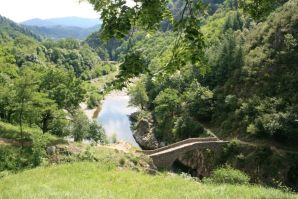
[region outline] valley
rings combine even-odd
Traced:
[[[298,2],[294,0],[208,0],[192,1],[186,0],[125,2],[87,0],[96,13],[100,13],[100,19],[77,17],[57,17],[44,19],[36,18],[18,23],[0,15],[0,198],[298,198],[298,107],[298,81]]]

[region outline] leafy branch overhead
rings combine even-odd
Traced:
[[[166,68],[167,72],[172,72],[187,64],[198,64],[202,59],[202,50],[204,46],[204,41],[201,33],[199,29],[200,19],[205,13],[206,7],[201,1],[186,0],[180,12],[180,16],[174,19],[173,15],[168,7],[168,1],[164,0],[154,0],[150,1],[144,0],[139,0],[131,1],[128,3],[124,0],[118,0],[114,1],[88,0],[101,15],[103,22],[101,33],[101,38],[107,40],[114,38],[124,38],[128,36],[129,40],[134,32],[142,29],[146,31],[151,31],[160,29],[162,22],[167,21],[178,34],[173,46],[172,56],[168,63]],[[128,79],[128,73],[130,69],[135,76],[135,71],[139,70],[138,73],[142,73],[142,69],[139,66],[139,64],[127,66],[123,66],[134,61],[128,61],[132,58],[138,60],[142,59],[141,55],[136,52],[132,52],[129,48],[129,52],[125,58],[125,62],[120,67],[123,71],[127,71],[122,74],[122,79]],[[128,67],[139,67],[132,69]]]
[[[167,62],[155,75],[160,76],[171,74],[185,66],[190,65],[197,67],[203,75],[208,68],[206,62],[204,50],[205,46],[205,40],[200,28],[207,13],[208,8],[208,4],[201,0],[182,0],[178,8],[178,14],[173,15],[172,10],[170,10],[170,2],[166,0],[133,0],[129,1],[123,0],[88,0],[94,7],[94,9],[100,13],[103,24],[101,31],[101,38],[106,41],[114,38],[121,39],[123,38],[128,39],[127,54],[119,69],[122,71],[119,81],[124,82],[128,80],[133,75],[141,74],[143,71],[139,61],[143,59],[140,53],[134,52],[131,48],[130,41],[134,33],[141,30],[149,31],[160,30],[162,23],[168,23],[170,28],[176,33],[177,37],[169,46],[173,46],[171,53],[172,54]],[[239,0],[235,3],[255,20],[261,20],[271,12],[277,6],[285,2],[286,0],[279,1],[277,0]],[[144,61],[144,69],[149,61]],[[137,64],[130,64],[133,62],[138,62]]]

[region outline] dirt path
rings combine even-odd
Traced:
[[[298,151],[294,150],[287,149],[276,147],[278,146],[270,145],[269,143],[265,143],[251,142],[241,140],[237,139],[237,140],[240,144],[254,147],[270,147],[271,150],[276,152],[279,153],[287,153],[298,154]]]
[[[16,145],[21,146],[22,144],[21,142],[16,140],[10,139],[0,138],[0,145]],[[31,146],[31,142],[26,141],[22,143],[24,144],[22,145],[27,146]]]
[[[205,126],[207,125],[201,124],[207,131],[209,134],[219,139],[230,141],[236,139],[240,144],[249,146],[254,147],[270,147],[271,150],[276,152],[279,153],[287,153],[298,154],[298,151],[294,149],[290,149],[285,147],[279,146],[276,145],[278,144],[275,144],[269,141],[259,141],[257,140],[253,142],[251,141],[245,141],[238,138],[231,138],[223,139],[217,136],[210,128],[209,128]]]

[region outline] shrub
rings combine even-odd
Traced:
[[[87,104],[88,108],[91,109],[95,108],[98,104],[98,100],[96,96],[95,95],[91,95],[88,99]]]
[[[31,164],[28,157],[32,154],[29,154],[27,150],[23,150],[19,147],[15,147],[8,145],[0,145],[0,172],[3,171],[14,171],[27,167]]]
[[[219,168],[213,171],[210,177],[205,180],[205,182],[218,183],[238,184],[248,184],[250,180],[250,177],[241,171],[233,168],[229,166],[224,166],[226,167]]]
[[[206,87],[202,86],[199,82],[194,81],[190,86],[183,94],[183,99],[185,99],[185,104],[186,108],[191,116],[200,120],[204,121],[208,121],[212,118],[213,108],[213,92]]]
[[[101,143],[107,143],[107,140],[104,128],[99,124],[95,121],[92,121],[89,125],[89,129],[88,133],[87,138],[94,141],[96,144],[100,142]]]
[[[46,145],[48,141],[46,135],[42,134],[36,134],[32,135],[32,162],[34,166],[39,166],[42,162],[43,160],[46,156]]]
[[[185,139],[194,137],[198,137],[202,134],[204,133],[204,128],[196,121],[193,118],[189,117],[180,117],[175,123],[175,128],[174,130],[176,138],[181,139]]]

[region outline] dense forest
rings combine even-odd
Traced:
[[[131,115],[131,128],[137,137],[140,131],[158,143],[159,148],[188,138],[207,137],[213,136],[219,139],[229,141],[218,158],[209,149],[204,150],[202,159],[208,171],[203,174],[198,172],[195,177],[208,185],[229,184],[246,185],[250,183],[266,185],[281,189],[285,192],[298,190],[298,46],[298,0],[204,0],[200,1],[184,0],[174,0],[134,1],[135,4],[128,6],[125,0],[110,1],[88,0],[101,15],[102,25],[99,30],[90,34],[85,41],[66,39],[52,40],[36,33],[43,32],[38,28],[21,26],[0,15],[0,181],[7,171],[14,172],[24,169],[44,165],[77,161],[100,162],[100,170],[108,176],[115,167],[141,171],[145,168],[154,173],[156,168],[151,169],[151,162],[137,152],[129,155],[131,149],[123,155],[116,146],[114,152],[96,148],[98,143],[105,144],[108,140],[101,125],[94,120],[89,120],[80,107],[80,103],[86,103],[89,108],[100,107],[101,101],[109,91],[126,88],[130,97],[130,105],[138,108],[138,112]],[[116,79],[107,83],[101,88],[92,84],[93,80],[103,78],[112,73],[116,73]],[[81,144],[71,144],[65,148],[58,148],[59,144],[66,144],[70,138]],[[50,156],[49,148],[54,146],[61,151],[57,154]],[[144,149],[155,149],[140,142],[140,147]],[[79,163],[73,168],[81,170],[85,163]],[[188,153],[188,160],[197,158],[194,153]],[[89,140],[93,145],[84,146],[82,140]],[[12,145],[1,144],[1,141],[15,143]],[[86,168],[95,169],[86,163]],[[63,170],[64,166],[56,168]]]
[[[91,106],[96,106],[99,102],[101,98],[96,88],[91,87],[86,80],[105,75],[116,68],[101,63],[96,53],[86,44],[77,40],[65,39],[57,41],[47,40],[42,40],[28,30],[21,27],[8,19],[0,17],[0,80],[1,84],[0,91],[0,137],[7,139],[15,139],[19,141],[20,145],[24,146],[29,142],[33,142],[32,147],[25,147],[25,157],[22,157],[23,149],[9,150],[4,146],[0,145],[0,170],[12,169],[16,169],[39,164],[44,155],[44,147],[50,143],[63,142],[63,136],[72,135],[77,142],[87,137],[96,141],[104,141],[104,134],[102,128],[94,122],[89,122],[87,118],[79,109],[79,103],[86,101]]]
[[[240,166],[244,163],[252,165],[251,158],[266,157],[264,162],[257,163],[263,170],[264,176],[269,175],[275,169],[265,167],[266,164],[275,164],[279,161],[284,162],[283,166],[277,166],[278,169],[287,165],[289,174],[285,179],[288,184],[297,185],[297,157],[275,155],[270,148],[275,147],[282,149],[296,151],[297,147],[298,112],[297,107],[297,64],[298,60],[297,41],[298,28],[297,1],[278,1],[270,6],[264,1],[259,11],[250,4],[243,5],[242,1],[229,0],[210,2],[204,13],[192,22],[194,17],[187,14],[181,16],[183,8],[187,10],[192,1],[173,1],[168,7],[174,17],[174,26],[167,19],[163,21],[157,31],[148,31],[140,24],[133,33],[118,40],[114,38],[123,37],[116,32],[121,25],[104,19],[103,30],[91,35],[87,40],[90,46],[95,49],[102,59],[111,59],[123,62],[123,71],[128,71],[135,74],[141,73],[139,82],[130,88],[131,104],[142,109],[137,117],[133,119],[133,129],[137,132],[144,121],[149,121],[154,135],[159,143],[169,144],[183,139],[207,135],[211,132],[224,139],[238,138],[239,142],[257,143],[260,147],[252,153],[248,153],[241,150],[233,153],[234,158],[229,158],[228,162],[239,168],[250,170],[249,166]],[[106,34],[113,37],[106,43],[98,38]],[[245,160],[234,160],[243,155],[252,157]],[[136,23],[148,23],[143,21],[145,17],[141,16]],[[114,26],[115,32],[111,31],[109,25]],[[145,72],[137,69],[144,67]],[[123,14],[118,19],[127,17]],[[179,25],[184,26],[181,31]],[[128,66],[135,67],[129,70]]]
[[[106,43],[100,40],[100,32],[90,35],[87,41],[91,47],[95,49],[102,59],[118,60],[125,63],[127,51],[138,52],[141,56],[144,66],[148,68],[149,73],[143,74],[132,95],[140,96],[145,99],[134,100],[134,105],[142,107],[143,111],[153,116],[155,120],[157,137],[166,142],[171,142],[188,137],[196,136],[199,131],[195,129],[186,131],[189,135],[185,134],[181,126],[201,126],[205,124],[211,128],[215,127],[222,136],[230,136],[253,137],[257,139],[268,139],[283,143],[288,146],[297,146],[297,85],[297,31],[297,15],[295,11],[298,2],[290,1],[282,6],[278,5],[261,19],[254,19],[240,9],[237,1],[211,1],[206,16],[200,18],[200,28],[204,41],[204,51],[199,65],[189,63],[182,59],[178,71],[170,68],[173,50],[177,34],[170,27],[168,31],[161,30],[154,33],[149,33],[140,30],[135,32],[130,39],[126,38],[117,41],[113,38]],[[179,15],[181,9],[184,5],[183,1],[174,1],[169,6],[174,16]],[[159,120],[158,114],[168,120],[164,122]],[[193,122],[193,124],[186,125],[185,122]]]

